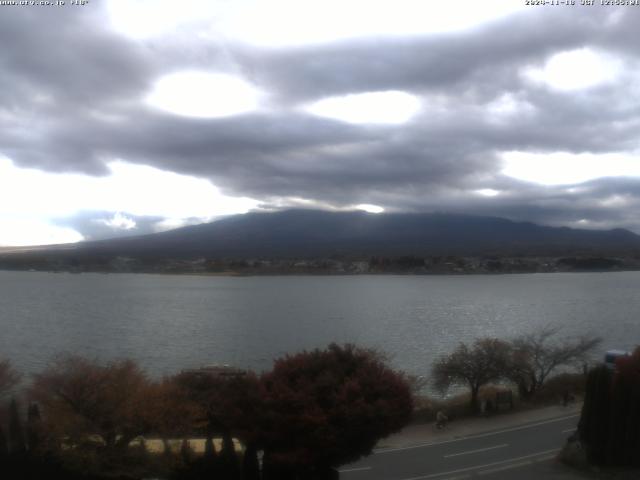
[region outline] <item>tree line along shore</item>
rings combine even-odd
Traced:
[[[41,478],[58,474],[66,478],[82,480],[115,478],[126,479],[158,478],[175,479],[338,479],[337,468],[371,453],[378,441],[414,421],[430,421],[443,414],[453,420],[467,415],[490,414],[498,408],[501,394],[512,389],[518,406],[586,396],[580,434],[592,462],[603,464],[636,462],[637,458],[613,453],[597,456],[608,431],[613,435],[624,434],[627,442],[621,451],[628,452],[640,445],[628,445],[629,433],[617,424],[631,417],[639,420],[640,378],[640,349],[620,363],[620,368],[610,373],[607,367],[588,368],[587,363],[601,341],[596,337],[561,338],[557,329],[547,328],[514,339],[480,338],[469,344],[464,343],[432,364],[429,377],[414,377],[392,369],[383,353],[350,345],[335,345],[276,358],[272,369],[261,374],[226,366],[214,366],[187,370],[159,379],[152,379],[132,360],[104,362],[63,354],[41,371],[24,380],[7,359],[0,362],[0,394],[5,405],[0,415],[0,471],[5,479]],[[468,389],[463,401],[430,399],[422,393],[426,383],[443,392],[455,385]],[[194,448],[195,438],[201,439],[202,448]]]
[[[461,256],[449,255],[424,257],[411,255],[388,257],[375,256],[367,258],[348,257],[312,258],[248,258],[175,258],[148,256],[144,257],[80,255],[60,253],[44,255],[40,253],[24,253],[0,254],[0,270],[63,272],[142,273],[194,274],[211,275],[290,275],[294,274],[319,275],[398,274],[430,275],[449,274],[487,274],[628,271],[640,271],[640,256],[632,255],[611,256],[607,255],[549,256],[510,256],[502,254],[477,256]]]

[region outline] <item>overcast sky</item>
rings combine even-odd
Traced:
[[[91,0],[85,5],[18,5],[0,5],[0,239],[0,245],[46,244],[152,232],[250,210],[295,207],[381,211],[434,211],[493,215],[545,224],[593,228],[627,227],[640,234],[640,6],[561,5],[527,6],[525,0],[441,1],[419,0]]]

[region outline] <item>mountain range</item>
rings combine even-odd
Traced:
[[[543,226],[528,222],[517,222],[501,218],[437,213],[391,213],[373,214],[360,211],[336,212],[312,210],[288,210],[276,212],[255,212],[231,216],[209,223],[185,227],[155,234],[89,242],[46,248],[38,252],[58,257],[117,256],[140,258],[327,258],[331,257],[364,258],[372,256],[495,255],[530,255],[628,254],[640,250],[640,236],[623,229],[593,230]],[[36,255],[36,251],[31,250],[22,254]]]

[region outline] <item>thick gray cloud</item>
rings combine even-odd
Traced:
[[[640,127],[640,48],[635,40],[640,23],[640,8],[546,8],[527,10],[467,31],[417,36],[367,38],[306,47],[268,49],[199,39],[184,32],[168,37],[136,42],[109,30],[100,7],[77,9],[4,8],[0,17],[0,41],[11,48],[0,49],[0,153],[20,165],[56,172],[106,173],[106,163],[116,158],[210,179],[226,194],[253,197],[268,206],[286,204],[293,196],[336,207],[365,203],[379,204],[391,210],[450,211],[496,215],[557,225],[624,226],[640,231],[640,179],[608,178],[593,181],[570,192],[566,186],[548,187],[515,180],[501,174],[500,152],[515,150],[543,153],[562,151],[577,153],[635,152],[639,147],[637,132]],[[187,69],[217,71],[231,68],[268,93],[267,110],[219,119],[185,118],[149,108],[141,101],[161,74]],[[404,125],[354,125],[305,113],[299,106],[330,96],[382,90],[402,90],[422,97],[423,111]],[[615,82],[576,92],[557,91],[526,79],[525,69],[540,66],[554,53],[585,47],[608,53],[623,67]],[[93,238],[116,234],[103,221],[106,214],[88,213],[62,222]],[[135,218],[140,233],[150,231],[159,218]],[[496,112],[499,101],[515,102],[514,113]],[[500,190],[502,194],[487,198],[474,191],[482,189]]]

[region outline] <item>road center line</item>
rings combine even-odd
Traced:
[[[495,449],[507,447],[509,445],[507,444],[500,444],[502,445],[498,445],[484,448],[467,451],[452,454],[444,455],[444,458],[456,457],[459,456],[477,453]]]
[[[364,471],[371,470],[371,467],[359,467],[355,468],[345,469],[340,469],[339,472],[342,473],[353,472],[360,471]]]
[[[512,463],[516,463],[526,459],[534,459],[532,458],[558,452],[561,449],[557,448],[518,457],[517,457],[501,461],[492,462],[487,464],[468,467],[450,471],[431,474],[423,476],[413,477],[402,479],[403,480],[427,480],[433,478],[441,477],[449,475],[483,469],[494,466]]]
[[[480,471],[479,470],[478,475],[483,476],[508,470],[532,465],[536,463],[546,462],[554,459],[556,456],[555,454],[551,454],[524,461],[518,463],[508,464],[509,465],[495,467],[491,469]]]
[[[504,433],[521,430],[547,424],[563,421],[572,418],[581,416],[578,413],[566,416],[530,424],[526,424],[501,430],[488,432],[480,434],[475,434],[438,442],[434,442],[414,445],[403,447],[374,450],[374,454],[381,454],[427,447],[452,443],[470,439],[481,438]]]

